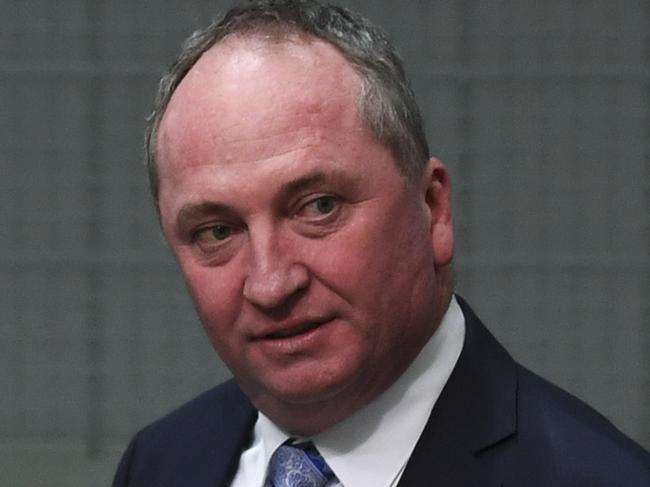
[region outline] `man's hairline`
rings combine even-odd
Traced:
[[[157,189],[155,193],[155,205],[159,214],[160,176],[158,150],[159,149],[161,128],[171,101],[183,81],[207,53],[220,46],[235,39],[239,39],[243,41],[259,39],[269,46],[291,43],[302,43],[306,45],[316,42],[321,42],[335,49],[354,72],[359,82],[356,104],[357,115],[363,126],[376,141],[392,153],[394,164],[407,183],[414,183],[416,179],[398,162],[398,155],[393,153],[392,147],[384,141],[380,140],[368,119],[365,108],[369,86],[369,81],[359,67],[352,61],[347,53],[333,42],[325,38],[317,36],[303,30],[296,26],[269,24],[268,25],[252,26],[245,30],[228,33],[223,37],[218,39],[200,54],[177,82],[157,117],[157,123],[153,124],[147,151],[151,154],[148,163],[153,165],[153,173],[155,177],[155,185]],[[420,172],[424,171],[424,165]]]

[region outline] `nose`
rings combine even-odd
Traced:
[[[276,241],[272,238],[266,238],[262,241],[258,240],[250,246],[252,250],[249,270],[244,283],[243,293],[245,298],[254,305],[265,308],[274,308],[280,306],[296,293],[308,286],[309,280],[309,273],[304,264],[297,262],[294,258],[295,253],[280,249]]]

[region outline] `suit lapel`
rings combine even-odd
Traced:
[[[499,485],[499,479],[494,479],[490,469],[490,462],[481,460],[481,454],[496,447],[501,442],[515,434],[517,421],[517,366],[508,354],[487,330],[464,301],[457,297],[466,321],[466,333],[464,346],[458,361],[433,410],[431,415],[408,463],[399,485],[405,487],[440,485],[478,485],[482,486]]]
[[[187,467],[182,471],[186,472],[182,485],[220,487],[228,487],[237,469],[241,452],[249,445],[257,412],[235,382],[230,380],[225,386],[225,399],[216,404],[210,415],[214,420],[195,437],[196,441],[190,451],[186,452],[186,459]]]

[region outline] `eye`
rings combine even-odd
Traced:
[[[322,214],[327,214],[332,212],[335,208],[337,204],[333,197],[322,197],[315,200],[316,209]]]
[[[226,240],[227,238],[231,236],[232,232],[232,228],[228,226],[224,225],[217,225],[207,230],[214,239],[220,241]]]
[[[336,211],[339,206],[338,200],[332,196],[321,196],[305,204],[301,211],[303,215],[309,218],[317,218],[327,216]]]
[[[232,226],[224,224],[217,224],[210,227],[199,230],[194,237],[194,242],[202,252],[207,253],[211,252],[227,243],[227,242],[233,235],[235,231]]]

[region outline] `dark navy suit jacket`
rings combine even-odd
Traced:
[[[603,417],[580,401],[517,364],[486,329],[464,301],[459,299],[466,321],[466,338],[460,357],[434,408],[400,481],[400,487],[495,486],[550,487],[577,486],[605,486],[650,487],[650,455],[638,445],[623,435]],[[123,456],[114,480],[114,487],[227,487],[237,469],[240,454],[249,444],[257,412],[233,380],[204,393],[138,433]]]

